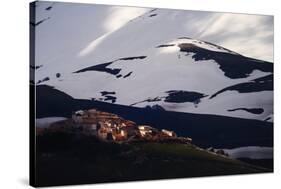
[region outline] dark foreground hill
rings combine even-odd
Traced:
[[[159,129],[169,129],[175,131],[180,136],[187,136],[192,138],[195,145],[202,147],[231,148],[245,146],[273,146],[273,123],[262,121],[237,118],[222,116],[184,113],[165,111],[161,109],[139,108],[114,104],[96,101],[94,100],[85,100],[75,99],[68,95],[58,90],[46,85],[40,85],[36,87],[36,118],[49,117],[55,116],[70,117],[73,111],[84,109],[89,109],[94,108],[103,111],[114,113],[119,115],[126,119],[131,120],[140,125],[143,124],[147,124]]]
[[[36,177],[35,181],[37,186],[46,186],[72,184],[84,184],[91,183],[112,182],[133,181],[142,180],[179,178],[190,177],[223,175],[242,174],[272,172],[272,170],[254,166],[235,160],[208,152],[197,147],[191,144],[165,143],[158,143],[141,141],[137,142],[119,144],[111,142],[105,142],[98,140],[95,136],[77,135],[77,133],[57,132],[53,133],[47,133],[37,136],[36,143],[37,154],[36,155]]]

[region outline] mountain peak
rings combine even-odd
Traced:
[[[211,51],[219,52],[228,53],[236,55],[240,55],[239,54],[235,52],[220,46],[212,43],[196,39],[194,39],[187,37],[180,37],[175,40],[165,44],[160,45],[156,46],[159,48],[170,47],[174,48],[177,47],[180,49],[186,48],[184,49],[191,48],[200,48],[205,49]]]

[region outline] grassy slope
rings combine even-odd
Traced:
[[[165,160],[166,159],[171,161],[170,165],[174,167],[176,173],[180,166],[179,173],[186,174],[185,171],[190,171],[187,176],[198,176],[228,174],[244,173],[265,171],[265,169],[260,168],[247,164],[241,162],[236,160],[221,156],[211,153],[209,153],[192,145],[172,144],[159,144],[156,143],[152,144],[145,144],[144,148],[147,153],[160,157]],[[179,164],[179,167],[175,168],[173,163],[178,163],[177,162],[183,162],[183,164]],[[168,161],[166,165],[169,165],[169,161]],[[184,172],[181,172],[182,169]]]
[[[55,136],[42,136],[37,138],[37,161],[37,184],[41,186],[90,183],[108,182],[129,181],[151,179],[179,178],[186,177],[209,176],[219,175],[240,174],[270,172],[270,170],[260,168],[234,160],[209,153],[205,151],[201,150],[190,144],[175,144],[143,142],[138,142],[130,144],[121,144],[101,142],[92,137],[77,138],[63,134]]]

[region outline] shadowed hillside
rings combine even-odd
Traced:
[[[273,124],[269,122],[228,117],[211,115],[206,115],[172,112],[148,108],[139,108],[101,102],[90,100],[84,100],[74,99],[68,95],[60,91],[48,86],[41,85],[36,87],[36,99],[37,109],[36,116],[37,118],[44,117],[58,116],[65,117],[70,117],[73,111],[84,109],[88,109],[95,108],[99,110],[108,112],[115,113],[125,118],[133,121],[140,125],[145,124],[152,125],[157,128],[169,129],[174,131],[181,136],[190,136],[195,144],[204,147],[229,148],[243,146],[273,146]]]
[[[210,153],[191,144],[167,143],[141,142],[121,143],[123,144],[99,141],[96,137],[87,135],[77,135],[77,132],[48,132],[37,137],[37,157],[36,172],[37,178],[36,182],[43,186],[72,184],[131,181],[151,179],[162,179],[219,175],[240,174],[270,172],[272,170],[254,166],[222,156]]]

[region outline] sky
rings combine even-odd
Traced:
[[[211,17],[205,21],[201,21],[204,23],[202,29],[198,34],[198,38],[213,42],[237,52],[241,54],[259,59],[265,60],[273,62],[273,41],[274,37],[273,22],[273,17],[271,16],[252,15],[242,14],[235,14],[221,13],[217,14],[213,13],[207,13]]]
[[[37,62],[52,62],[59,61],[62,56],[69,56],[68,59],[74,59],[71,57],[74,53],[79,57],[87,56],[104,43],[108,37],[127,25],[131,21],[152,10],[154,8],[123,7],[119,6],[113,6],[65,3],[38,2],[36,9],[36,22],[48,18],[50,18],[36,27],[36,34],[37,38],[36,47],[38,49],[36,54]],[[214,43],[229,49],[245,56],[268,61],[273,62],[273,39],[274,35],[273,24],[273,16],[239,14],[198,11],[178,10],[160,9],[157,14],[164,16],[156,18],[153,24],[149,23],[152,30],[157,30],[157,26],[160,32],[163,32],[163,38],[178,37],[182,35]],[[45,9],[50,6],[53,7],[49,10]],[[173,30],[170,28],[177,25]],[[159,23],[163,23],[159,28]]]

